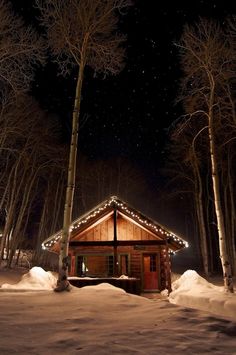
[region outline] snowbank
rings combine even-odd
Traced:
[[[110,354],[157,354],[161,355],[198,354],[235,354],[236,338],[236,321],[228,317],[236,316],[234,295],[225,295],[222,288],[214,286],[202,278],[194,271],[190,270],[183,274],[180,279],[173,284],[174,289],[170,296],[171,301],[191,308],[177,306],[168,302],[166,298],[149,299],[127,293],[123,290],[106,283],[80,288],[72,287],[71,292],[58,293],[52,292],[35,292],[44,290],[51,290],[57,281],[51,272],[46,272],[40,268],[32,268],[16,285],[9,285],[13,280],[11,271],[7,280],[8,284],[3,285],[0,294],[1,324],[0,354],[78,354],[84,355],[91,354],[101,355]],[[217,302],[217,315],[220,311],[223,317],[215,316],[207,311],[216,311],[216,305],[210,307],[213,299]],[[203,308],[204,301],[206,312],[194,308]],[[16,292],[20,290],[29,290],[34,292]],[[0,285],[3,278],[0,271]],[[4,281],[8,272],[4,272]]]
[[[170,303],[186,307],[202,310],[226,317],[230,317],[236,319],[236,293],[232,294],[225,293],[223,287],[216,286],[210,283],[203,278],[194,270],[188,270],[177,280],[172,283],[172,290],[173,290],[169,296],[169,301]],[[18,283],[14,284],[4,283],[0,289],[3,291],[34,291],[53,290],[56,285],[56,278],[52,272],[47,272],[39,267],[33,267],[29,272],[23,275]],[[97,294],[97,297],[104,297],[100,294],[113,295],[124,294],[124,290],[111,285],[107,283],[102,283],[95,286],[86,286],[80,289],[79,290],[80,294],[87,294],[92,292],[93,295]]]
[[[11,292],[0,292],[1,325],[0,354],[78,354],[83,355],[94,354],[98,355],[119,354],[171,355],[188,354],[235,354],[236,338],[236,322],[226,317],[214,316],[208,312],[174,305],[168,302],[166,298],[150,299],[130,294],[109,284],[103,284],[80,288],[72,287],[71,292],[58,293],[52,292],[35,292],[37,288],[41,291],[43,286],[47,289],[51,288],[55,280],[50,274],[39,268],[33,268],[19,283],[3,290]],[[183,295],[189,292],[189,307],[194,307],[190,300],[194,295],[197,300],[195,305],[199,306],[200,298],[198,291],[202,289],[202,294],[211,292],[225,296],[223,292],[208,283],[193,272],[187,272],[176,284],[176,288],[171,296],[178,292],[180,300],[184,300]],[[17,291],[20,286],[35,291],[33,292],[13,292],[13,287]],[[4,282],[14,283],[16,279],[12,280],[12,270],[6,282],[6,272],[4,272]],[[0,272],[0,285],[3,272]]]
[[[172,284],[172,291],[169,296],[169,301],[174,304],[206,311],[216,314],[228,317],[232,317],[236,319],[236,294],[226,293],[225,294],[224,287],[216,286],[208,282],[203,278],[194,270],[187,270],[181,277]]]
[[[44,271],[41,267],[33,267],[29,272],[23,275],[18,283],[14,284],[8,284],[6,283],[1,286],[1,289],[6,290],[22,290],[20,291],[27,290],[40,290],[51,290],[55,288],[56,284],[56,279],[52,272],[48,272]]]
[[[80,289],[80,292],[85,292],[89,291],[90,292],[92,291],[93,293],[96,292],[104,291],[109,292],[109,291],[121,293],[126,293],[126,291],[122,289],[112,285],[108,283],[101,283],[97,285],[91,285],[85,286]]]

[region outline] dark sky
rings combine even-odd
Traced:
[[[126,50],[126,67],[118,76],[110,76],[105,79],[95,78],[90,70],[86,70],[83,90],[82,111],[79,135],[79,149],[85,155],[92,159],[123,157],[130,161],[145,174],[146,180],[152,190],[166,183],[165,178],[160,172],[167,158],[166,150],[168,145],[168,130],[170,126],[182,113],[181,104],[174,104],[178,93],[181,74],[177,49],[175,44],[180,38],[185,23],[191,24],[198,20],[199,16],[219,19],[223,21],[224,17],[236,13],[236,2],[228,0],[197,0],[179,1],[167,0],[163,1],[151,0],[134,0],[134,5],[120,21],[120,30],[127,35]],[[75,86],[75,81],[73,77],[64,78],[57,75],[57,64],[48,63],[43,69],[38,70],[32,88],[32,93],[40,102],[44,109],[57,114],[62,124],[64,137],[69,141],[71,122],[71,116]],[[13,5],[24,17],[27,22],[35,23],[35,14],[32,0],[12,1]]]
[[[159,1],[155,0],[134,0],[134,5],[126,16],[120,20],[120,30],[127,35],[126,50],[126,68],[117,76],[104,79],[94,78],[91,72],[87,69],[83,89],[82,112],[79,136],[79,148],[82,153],[92,159],[123,157],[129,160],[144,173],[151,190],[157,187],[157,195],[166,182],[160,171],[167,158],[166,150],[168,142],[168,130],[170,126],[182,113],[181,104],[175,105],[181,73],[177,50],[174,44],[179,40],[185,23],[192,24],[200,17],[216,18],[223,21],[225,17],[236,13],[236,2],[228,0],[190,0],[186,1],[176,0]],[[75,86],[75,81],[72,77],[66,79],[57,75],[57,66],[50,63],[37,72],[32,88],[32,93],[40,102],[43,108],[57,115],[62,124],[64,137],[69,140],[71,121],[71,115]],[[16,9],[25,17],[26,21],[34,23],[32,8],[33,0],[11,0]],[[161,222],[171,226],[178,226],[181,220],[182,228],[188,229],[188,217],[187,212],[181,219],[176,211],[182,208],[172,207],[175,213],[168,212],[167,220]]]
[[[178,92],[178,85],[181,74],[178,59],[177,50],[174,44],[180,37],[185,23],[193,23],[200,16],[222,18],[236,12],[236,3],[228,0],[223,1],[203,0],[180,1],[167,0],[159,2],[155,0],[134,0],[134,5],[126,16],[121,19],[120,28],[127,36],[126,46],[127,50],[126,66],[122,73],[115,77],[111,77],[104,79],[94,78],[89,70],[86,73],[83,91],[81,126],[79,141],[80,151],[92,158],[122,156],[136,162],[143,168],[149,170],[162,165],[163,158],[165,158],[166,135],[171,124],[181,113],[181,106],[174,103]],[[75,83],[72,78],[65,79],[57,76],[57,69],[55,65],[49,64],[42,70],[38,71],[33,87],[33,93],[40,101],[43,107],[52,112],[58,114],[63,124],[64,130],[69,136],[71,116],[71,109]],[[27,21],[33,21],[31,0],[22,0],[16,2],[12,0],[17,9],[23,14]]]

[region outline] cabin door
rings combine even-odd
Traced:
[[[158,290],[158,280],[157,261],[157,254],[143,254],[143,287],[144,291]]]

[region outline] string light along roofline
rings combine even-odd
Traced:
[[[122,201],[116,196],[112,196],[112,197],[99,205],[87,213],[72,222],[70,229],[70,232],[80,227],[88,222],[88,221],[102,213],[103,211],[112,206],[114,206],[121,210],[125,213],[129,215],[143,226],[153,230],[156,232],[159,232],[164,235],[169,239],[175,242],[184,247],[189,247],[188,242],[179,237],[175,233],[166,230],[168,229],[144,216],[143,214],[137,211],[135,213],[133,208],[128,206],[127,204]],[[42,243],[42,249],[47,249],[51,247],[61,239],[61,230],[55,234],[51,236]]]

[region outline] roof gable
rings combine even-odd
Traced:
[[[125,218],[131,221],[139,226],[144,229],[155,235],[159,238],[161,237],[163,240],[167,240],[170,248],[175,251],[183,248],[188,246],[188,243],[165,227],[161,225],[155,221],[149,218],[126,203],[117,197],[116,196],[112,196],[82,216],[72,222],[70,230],[71,234],[71,241],[79,233],[86,229],[99,223],[110,216],[115,209]],[[51,236],[42,243],[43,249],[50,248],[57,242],[58,242],[61,236],[61,230],[55,234]]]

